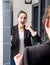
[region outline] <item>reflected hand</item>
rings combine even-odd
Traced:
[[[19,54],[17,54],[14,58],[16,65],[22,65],[22,59],[23,55]]]
[[[31,29],[30,25],[26,24],[25,25],[25,29],[30,30]]]
[[[25,29],[29,30],[31,33],[32,34],[36,33],[35,32],[31,27],[30,25],[25,24]]]

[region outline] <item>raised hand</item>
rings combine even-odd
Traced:
[[[25,24],[25,29],[30,30],[31,27],[29,26],[31,25]]]

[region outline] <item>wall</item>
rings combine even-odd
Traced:
[[[17,21],[17,16],[19,11],[22,10],[26,11],[28,15],[27,22],[27,23],[31,25],[32,17],[32,6],[33,2],[34,4],[38,2],[38,0],[32,0],[32,4],[25,4],[25,0],[13,0],[13,23],[15,26],[18,22]]]
[[[31,13],[31,5],[29,4],[25,4],[24,0],[20,1],[22,0],[15,0],[14,3],[13,11],[14,15],[13,13],[14,19],[13,21],[15,22],[12,24],[16,25],[17,23],[17,16],[19,11],[22,10],[26,11],[28,15],[27,21],[29,21],[30,23],[31,19],[31,15],[30,17]]]
[[[10,28],[11,16],[10,4],[10,0],[3,0],[3,65],[10,65],[10,54],[11,56],[10,50],[11,52],[10,47]]]
[[[32,0],[32,4],[38,3],[39,0]]]
[[[2,10],[3,6],[2,8],[3,3],[1,2],[4,0],[0,0],[0,65],[3,65],[3,12]]]

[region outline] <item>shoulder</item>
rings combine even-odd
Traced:
[[[49,40],[45,42],[44,45],[49,45],[50,47],[50,40]]]
[[[11,27],[13,31],[14,30],[17,29],[18,25],[19,24],[16,25]]]
[[[42,51],[47,49],[48,47],[50,50],[50,40],[46,41],[45,43],[38,45],[26,47],[25,50],[32,51]]]
[[[17,25],[12,26],[12,28],[14,28],[18,27],[18,23]]]

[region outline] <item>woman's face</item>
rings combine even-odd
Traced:
[[[27,18],[25,13],[20,13],[19,17],[18,18],[19,25],[24,26],[26,22],[26,20]]]

